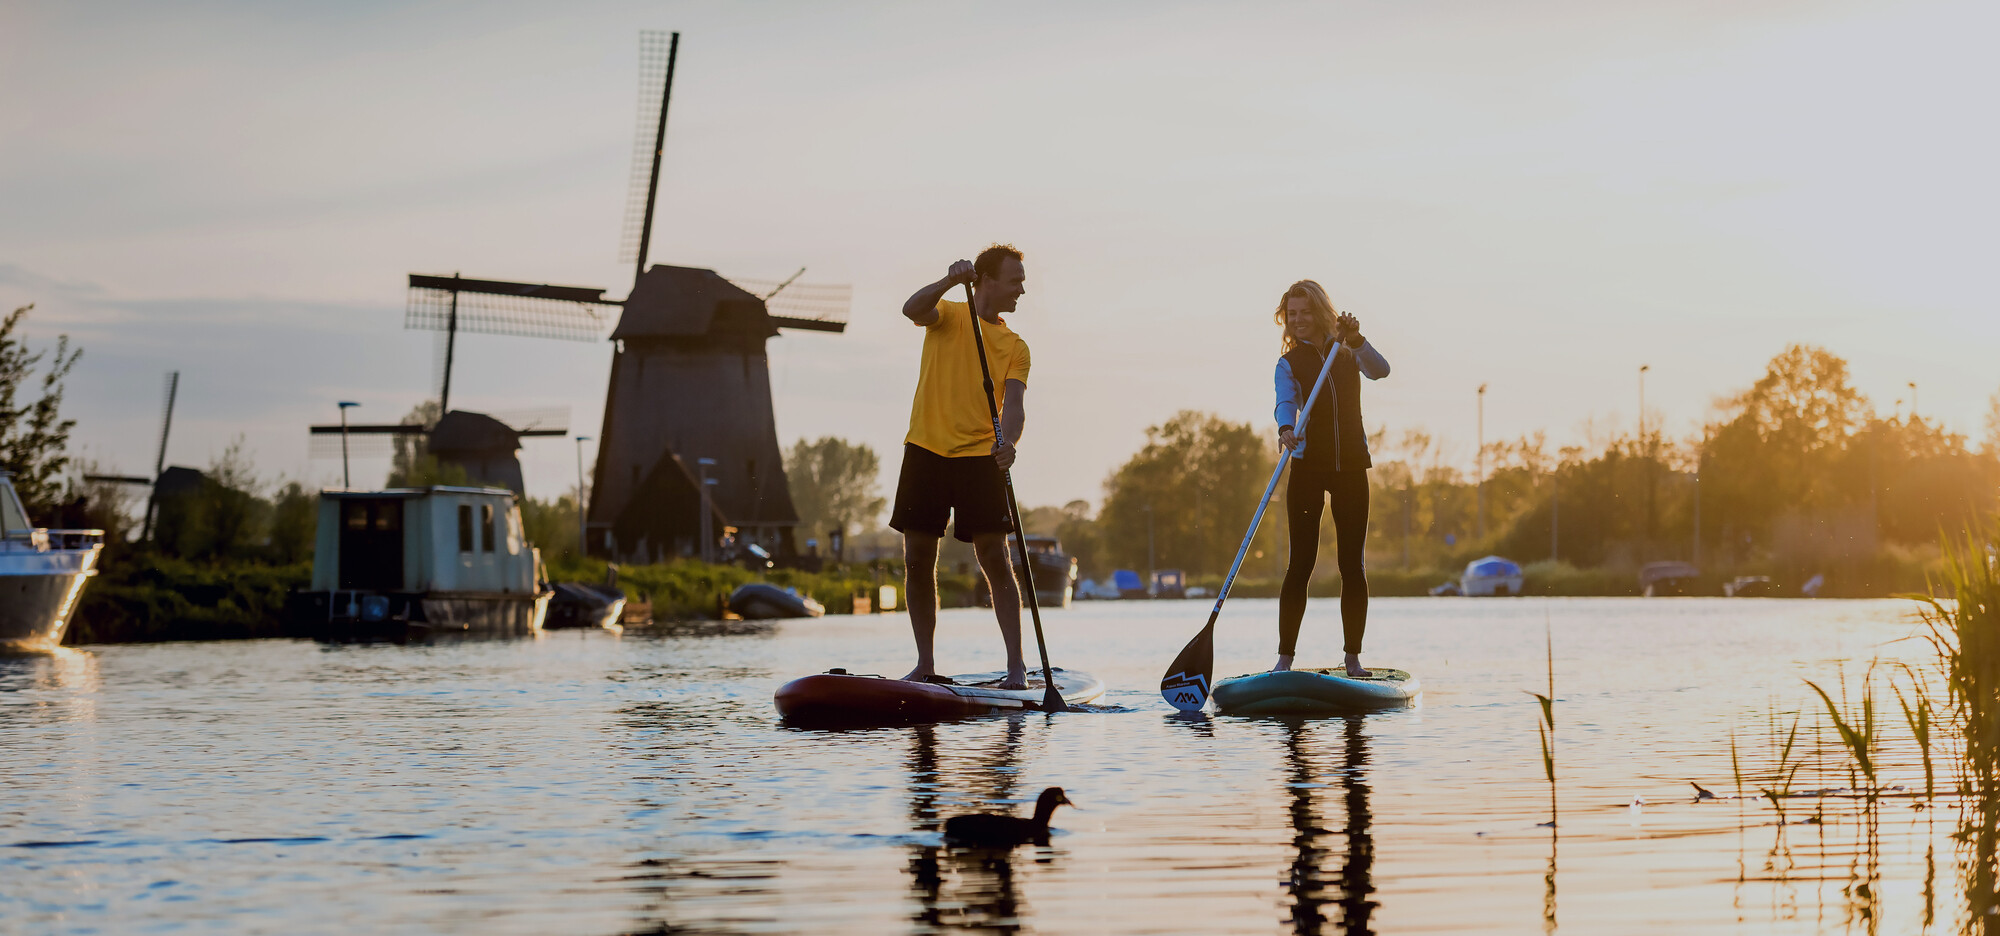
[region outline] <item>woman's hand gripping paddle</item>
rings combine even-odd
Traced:
[[[1050,712],[1066,711],[1067,707],[1057,687],[1049,661],[1033,578],[1033,568],[1028,556],[1023,526],[1012,482],[1010,469],[1003,469],[1003,485],[1009,517],[1020,545],[1020,556],[1023,572],[1027,580],[1027,602],[1031,615],[1045,682],[1045,693],[1041,709]],[[968,308],[986,395],[997,446],[1003,439],[1001,420],[987,358],[971,283],[965,285]]]
[[[1212,686],[1214,629],[1222,608],[1285,469],[1292,459],[1290,448],[1282,448],[1279,463],[1271,477],[1206,623],[1175,659],[1161,680],[1160,691],[1165,700],[1182,712],[1197,712],[1204,708]],[[1303,444],[1306,425],[1319,392],[1325,384],[1333,361],[1339,355],[1339,346],[1336,342],[1335,352],[1327,357],[1300,413],[1293,435],[1297,443]]]

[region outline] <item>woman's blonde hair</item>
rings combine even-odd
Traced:
[[[1296,297],[1305,298],[1308,303],[1308,309],[1319,332],[1326,337],[1332,337],[1336,328],[1336,311],[1326,292],[1317,282],[1308,279],[1296,282],[1290,286],[1281,298],[1274,317],[1281,329],[1283,350],[1288,353],[1296,346],[1296,340],[1287,325],[1287,305],[1289,300]]]

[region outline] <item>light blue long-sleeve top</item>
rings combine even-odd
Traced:
[[[1277,363],[1274,379],[1276,402],[1274,416],[1279,427],[1297,427],[1299,410],[1304,406],[1312,388],[1294,373],[1289,360],[1281,355]],[[1358,349],[1337,342],[1335,354],[1353,354],[1359,372],[1371,380],[1380,380],[1390,374],[1390,364],[1366,339]],[[1336,421],[1334,439],[1339,438],[1337,389],[1329,383],[1320,391]],[[1291,457],[1302,460],[1306,447],[1305,440],[1301,436]],[[1315,373],[1304,377],[1308,379],[1319,376]]]

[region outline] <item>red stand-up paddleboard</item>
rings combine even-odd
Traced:
[[[951,676],[949,684],[915,682],[870,675],[854,675],[838,669],[790,681],[775,693],[776,708],[787,721],[802,723],[904,723],[938,721],[998,713],[1041,710],[1046,688],[1041,673],[1031,671],[1026,690],[998,689],[1003,672]],[[1105,692],[1102,683],[1090,674],[1056,668],[1052,671],[1063,699],[1072,704],[1093,702]]]

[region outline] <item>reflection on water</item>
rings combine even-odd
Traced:
[[[1957,795],[1948,781],[1927,801],[1921,751],[1891,723],[1878,754],[1880,795],[1858,794],[1802,680],[1924,651],[1896,603],[1559,600],[1486,603],[1390,599],[1370,608],[1381,659],[1420,673],[1429,689],[1422,709],[1300,722],[1173,714],[1156,695],[1159,665],[1191,628],[1176,602],[1104,603],[1053,613],[1048,621],[1055,662],[1094,670],[1112,689],[1102,712],[1016,716],[901,729],[805,732],[778,723],[770,694],[787,679],[836,666],[881,673],[906,664],[908,622],[890,615],[420,647],[322,647],[285,641],[107,647],[59,657],[0,661],[0,920],[19,931],[215,930],[532,933],[1310,933],[1555,931],[1559,845],[1562,924],[1572,932],[1994,932],[2000,801]],[[1063,786],[1084,808],[1060,813],[1052,845],[1000,851],[947,846],[938,832],[946,815],[1026,808],[1044,786]],[[1529,689],[1546,685],[1545,615],[1563,680],[1562,832],[1555,836]],[[1224,668],[1263,657],[1272,603],[1244,600],[1216,639]],[[945,613],[938,652],[978,669],[994,655],[990,615]],[[1730,747],[1767,716],[1779,738]],[[1338,640],[1335,615],[1308,620],[1307,634]],[[1780,757],[1784,725],[1801,717],[1794,749]],[[1690,798],[1689,779],[1717,795]]]
[[[996,740],[975,748],[976,767],[948,778],[940,770],[935,726],[922,725],[909,728],[911,751],[908,759],[909,817],[913,830],[927,839],[911,844],[908,867],[918,907],[912,918],[914,933],[928,933],[949,930],[1008,933],[1021,931],[1023,908],[1014,876],[1015,849],[977,848],[932,843],[944,822],[938,804],[941,792],[948,783],[974,802],[1008,804],[1016,798],[1017,761],[1028,714],[1014,714],[995,720],[1003,727]],[[1051,864],[1053,851],[1039,846],[1035,862]]]
[[[1342,933],[1373,934],[1370,918],[1378,904],[1371,896],[1375,890],[1371,877],[1374,855],[1367,771],[1369,756],[1364,714],[1328,721],[1287,721],[1285,731],[1293,840],[1297,852],[1286,884],[1293,897],[1290,919],[1291,929],[1298,934]],[[1336,852],[1322,843],[1336,833],[1327,828],[1315,792],[1328,786],[1318,779],[1329,772],[1316,767],[1308,751],[1317,734],[1338,730],[1343,753],[1337,769],[1330,772],[1339,777],[1343,809],[1341,861],[1331,873],[1326,872],[1327,859]],[[1338,910],[1338,916],[1329,920],[1328,906]]]

